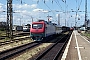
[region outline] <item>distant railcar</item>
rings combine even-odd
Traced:
[[[65,32],[70,31],[70,27],[62,26],[62,31]]]
[[[72,27],[71,26],[70,31],[73,31],[75,29]]]
[[[56,29],[54,30],[56,30],[56,34],[58,34],[62,33],[62,27],[59,25],[55,25]]]
[[[23,32],[30,32],[30,24],[26,24],[28,25],[23,26]]]
[[[13,31],[23,31],[23,27],[21,26],[13,26]]]

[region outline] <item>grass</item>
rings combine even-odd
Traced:
[[[5,39],[0,40],[0,42],[2,42],[9,41],[11,39],[6,37],[5,38]]]
[[[28,39],[29,40],[25,40],[21,41],[8,44],[0,46],[0,51],[2,51],[15,47],[19,46],[32,42],[32,40]],[[23,43],[23,44],[22,45],[22,43]]]
[[[6,36],[6,31],[0,31],[0,36]]]
[[[83,33],[81,34],[87,37],[90,38],[90,34],[88,33]]]
[[[0,40],[0,42],[4,42],[10,40],[10,38],[6,37],[6,31],[1,31],[0,29],[0,37],[4,39]]]

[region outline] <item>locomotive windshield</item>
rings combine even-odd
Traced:
[[[32,27],[34,29],[41,29],[43,26],[43,24],[33,24]]]

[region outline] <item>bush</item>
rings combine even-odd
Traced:
[[[0,28],[0,31],[5,31],[5,29],[4,28]]]

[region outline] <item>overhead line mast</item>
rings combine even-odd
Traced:
[[[12,0],[7,0],[7,24],[6,31],[6,35],[12,39],[13,37],[13,29],[12,31],[13,23],[13,12],[12,8],[13,10],[12,5]]]
[[[87,0],[85,0],[85,29],[87,29]]]

